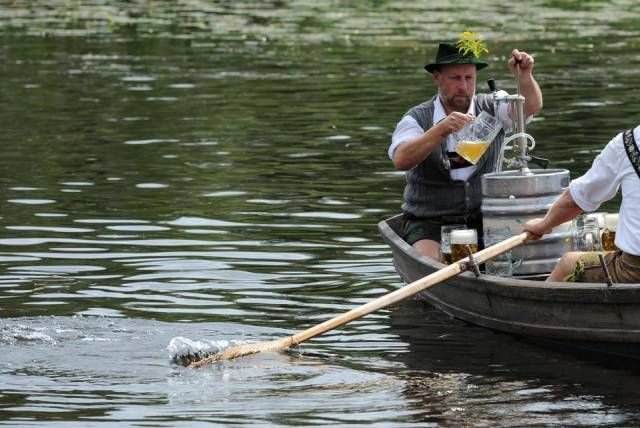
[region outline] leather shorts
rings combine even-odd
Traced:
[[[628,254],[619,250],[604,253],[604,259],[612,279],[613,283],[640,283],[640,256]],[[580,256],[577,261],[573,273],[566,278],[567,281],[574,282],[601,283],[606,282],[606,277],[599,260],[598,252],[587,252]]]

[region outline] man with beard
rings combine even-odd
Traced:
[[[424,68],[431,74],[438,91],[433,98],[409,110],[397,124],[388,153],[396,168],[405,172],[406,184],[402,208],[404,220],[403,233],[404,239],[426,257],[436,260],[440,259],[441,225],[463,224],[478,231],[479,240],[482,236],[481,201],[481,176],[496,169],[505,130],[513,130],[515,113],[510,111],[506,102],[495,105],[491,94],[475,94],[477,72],[489,65],[479,60],[479,52],[488,52],[481,42],[475,41],[477,49],[472,52],[457,45],[440,43],[434,62],[427,64]],[[503,128],[474,166],[455,152],[456,139],[454,134],[484,110],[501,121]],[[534,59],[528,53],[514,49],[507,63],[512,75],[518,73],[520,95],[525,96],[524,113],[528,120],[541,109],[543,101],[540,89],[532,74]]]

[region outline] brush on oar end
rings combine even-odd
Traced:
[[[283,350],[294,345],[290,336],[286,338],[268,342],[248,343],[230,347],[219,353],[194,361],[187,365],[188,368],[197,368],[220,361],[229,360],[258,353],[263,352],[274,352]]]
[[[217,341],[207,340],[194,340],[181,336],[171,338],[171,340],[167,347],[172,362],[181,365],[186,366],[192,362],[197,361],[218,353],[229,347],[229,342],[224,340]]]

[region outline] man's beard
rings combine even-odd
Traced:
[[[450,97],[446,97],[440,94],[441,99],[444,100],[447,109],[463,113],[467,113],[469,109],[472,97],[472,96],[461,95],[457,95]]]

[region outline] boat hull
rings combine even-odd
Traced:
[[[609,288],[606,284],[546,282],[529,279],[506,278],[482,274],[478,277],[468,271],[421,292],[418,297],[454,317],[481,326],[504,332],[552,340],[563,340],[631,344],[640,344],[640,284],[615,284]],[[422,257],[398,235],[402,217],[397,216],[379,223],[380,232],[392,251],[395,268],[405,283],[410,283],[443,268],[443,264]]]

